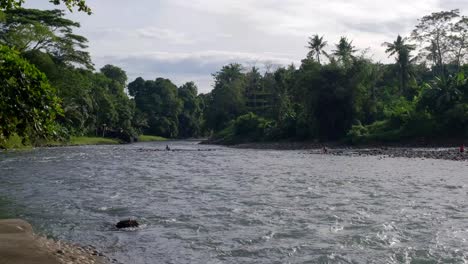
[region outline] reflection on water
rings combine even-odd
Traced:
[[[93,146],[35,150],[30,152],[0,154],[0,197],[0,213],[29,220],[40,231],[50,236],[100,248],[104,253],[125,263],[441,263],[463,263],[468,260],[468,164],[461,162],[409,159],[382,159],[371,157],[341,157],[313,155],[298,151],[241,150],[199,145],[194,142],[171,142],[169,146],[176,151],[162,151],[167,143],[148,143],[120,146]],[[141,228],[130,231],[116,231],[112,226],[119,220],[130,217],[138,218],[143,224]]]

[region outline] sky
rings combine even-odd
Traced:
[[[259,67],[298,64],[307,54],[307,39],[314,34],[323,35],[329,44],[326,49],[331,50],[342,35],[352,40],[354,45],[376,61],[389,62],[393,60],[386,55],[381,43],[393,41],[399,33],[406,37],[417,23],[417,19],[433,12],[458,8],[465,14],[464,10],[468,11],[468,1],[462,0],[263,0],[87,0],[88,4],[94,12],[91,16],[78,12],[67,13],[67,17],[81,23],[81,28],[75,32],[89,38],[89,50],[97,69],[107,64],[111,64],[124,68],[131,82],[138,77],[153,79],[159,77],[170,78],[177,86],[191,80],[196,83],[201,93],[209,92],[212,88],[212,74],[228,63],[238,62],[248,67],[255,66]],[[57,8],[45,0],[30,0],[27,7],[45,9]]]

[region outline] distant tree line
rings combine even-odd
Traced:
[[[307,55],[297,67],[293,65],[264,70],[254,67],[248,69],[239,64],[228,64],[214,74],[214,87],[210,93],[200,94],[192,81],[178,87],[168,79],[145,80],[140,77],[129,83],[125,71],[113,65],[107,65],[96,71],[87,50],[87,39],[73,32],[81,25],[64,17],[64,12],[59,10],[40,10],[19,8],[20,1],[0,1],[0,89],[0,146],[14,134],[32,143],[47,139],[65,140],[74,135],[93,135],[118,138],[126,142],[134,142],[142,133],[173,138],[186,138],[206,136],[223,143],[235,143],[247,141],[298,140],[346,140],[353,143],[437,137],[468,137],[468,86],[467,81],[468,19],[455,10],[434,13],[420,19],[410,37],[397,36],[396,40],[384,44],[388,55],[395,58],[395,64],[384,64],[372,61],[364,51],[360,51],[344,36],[334,45],[329,44],[323,36],[316,35],[309,38]],[[65,1],[70,7],[77,6],[83,11],[90,12],[84,1]]]
[[[292,65],[261,73],[258,68],[246,69],[237,64],[227,65],[214,75],[215,83],[213,91],[205,96],[205,128],[214,132],[214,140],[225,143],[236,143],[244,141],[256,141],[289,139],[330,141],[345,140],[352,143],[375,141],[426,140],[436,138],[468,138],[468,86],[466,77],[468,73],[467,57],[468,53],[468,18],[460,15],[459,9],[429,14],[420,19],[411,35],[407,37],[398,36],[394,42],[383,43],[389,56],[395,58],[395,64],[384,64],[372,61],[364,51],[359,51],[348,38],[342,36],[336,45],[329,45],[323,36],[313,35],[308,42],[309,52],[298,67]]]
[[[154,81],[144,81],[140,78],[131,83],[127,88],[127,76],[124,70],[112,65],[107,65],[96,71],[89,54],[86,50],[88,41],[85,37],[75,34],[75,30],[80,27],[79,23],[66,19],[62,10],[40,10],[17,8],[22,1],[0,2],[3,10],[0,14],[0,146],[14,135],[18,135],[26,142],[34,144],[50,140],[66,140],[71,136],[87,135],[117,138],[125,142],[137,140],[140,134],[145,133],[172,138],[200,137],[202,120],[202,104],[195,84],[191,82],[177,88],[171,81],[160,78]],[[85,1],[68,1],[67,3],[79,5]]]

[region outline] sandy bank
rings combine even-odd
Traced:
[[[0,220],[0,263],[5,264],[61,264],[65,263],[94,264],[102,264],[107,263],[107,260],[100,256],[98,252],[90,248],[85,248],[58,241],[51,240],[35,235],[30,224],[22,220]]]

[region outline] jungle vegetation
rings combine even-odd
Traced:
[[[173,138],[191,138],[209,136],[216,141],[227,144],[251,141],[300,140],[334,141],[342,140],[352,143],[395,141],[424,138],[468,138],[468,18],[460,14],[459,10],[436,12],[421,18],[410,36],[398,36],[383,44],[389,57],[394,58],[394,63],[386,64],[372,60],[365,51],[354,46],[353,41],[343,36],[333,45],[324,36],[312,35],[307,44],[308,51],[299,65],[279,66],[273,69],[247,68],[239,64],[226,65],[213,75],[214,87],[209,94],[199,94],[195,83],[189,82],[178,87],[171,80],[159,77],[152,80],[136,79],[129,82],[126,71],[111,64],[96,70],[87,49],[88,39],[73,32],[81,25],[66,18],[63,10],[38,10],[21,8],[22,0],[1,0],[0,7],[0,147],[13,135],[33,144],[50,139],[68,141],[71,137],[92,136],[115,138],[125,142],[132,142],[143,134]],[[91,9],[81,0],[50,1],[54,4],[62,2],[70,9],[91,13]]]

